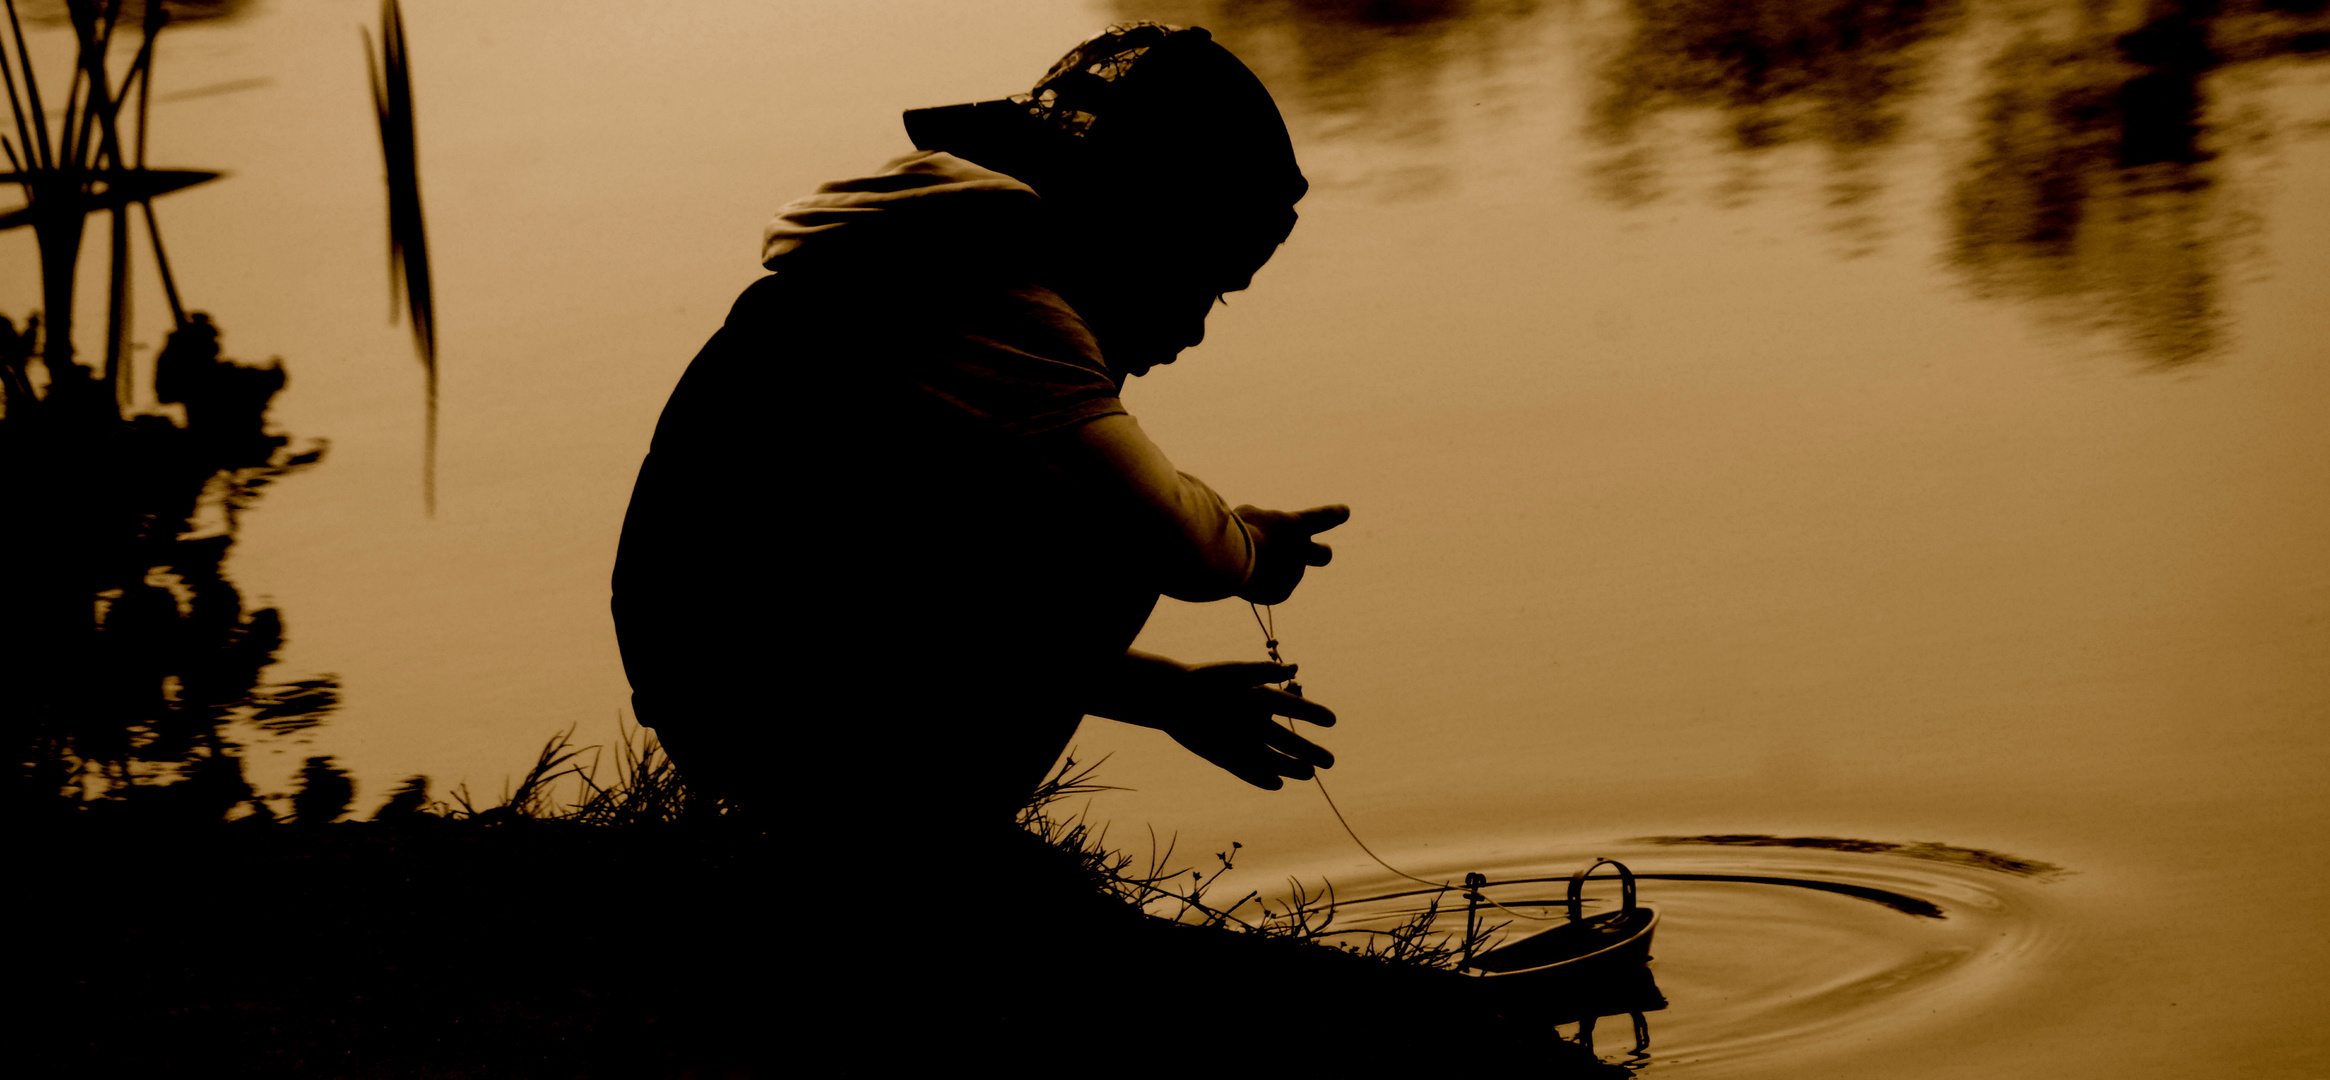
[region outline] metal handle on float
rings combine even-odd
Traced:
[[[1597,859],[1594,863],[1572,875],[1568,889],[1568,917],[1573,921],[1583,920],[1583,888],[1592,871],[1603,865],[1614,866],[1619,872],[1622,884],[1622,911],[1633,911],[1637,908],[1635,879],[1630,869],[1622,863],[1612,859]]]

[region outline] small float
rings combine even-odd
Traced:
[[[1505,945],[1465,957],[1459,969],[1519,989],[1525,984],[1532,989],[1583,991],[1597,984],[1620,982],[1650,959],[1649,950],[1659,919],[1657,909],[1639,903],[1634,875],[1623,863],[1602,858],[1570,878],[1567,895],[1567,921]],[[1606,865],[1617,869],[1623,895],[1619,909],[1589,916],[1584,913],[1584,886],[1594,870]],[[1480,905],[1487,899],[1480,890],[1489,883],[1477,874],[1467,879],[1468,927],[1477,918]]]

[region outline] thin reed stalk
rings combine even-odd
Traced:
[[[400,309],[409,314],[417,352],[424,369],[426,404],[423,486],[425,510],[434,516],[439,378],[433,291],[419,181],[409,53],[398,0],[383,0],[381,41],[377,54],[368,31],[364,35],[367,62],[383,150],[387,187],[390,319],[393,324]]]

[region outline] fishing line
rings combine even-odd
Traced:
[[[1315,768],[1311,780],[1341,827],[1366,856],[1382,868],[1403,879],[1445,890],[1453,890],[1460,887],[1448,881],[1436,882],[1416,876],[1391,865],[1376,854],[1356,832],[1326,788],[1322,777]],[[1284,664],[1275,630],[1275,614],[1271,605],[1259,605],[1250,601],[1249,605],[1259,626],[1264,633],[1267,654],[1274,663]],[[1484,894],[1480,894],[1482,900],[1506,913],[1525,920],[1545,922],[1560,921],[1554,918],[1528,915],[1509,908]],[[1289,680],[1280,685],[1282,689],[1298,697],[1303,696],[1299,682]],[[1291,717],[1287,719],[1287,730],[1294,732],[1294,721]]]

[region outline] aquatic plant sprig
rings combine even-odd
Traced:
[[[1254,889],[1225,907],[1207,903],[1206,894],[1230,868],[1243,845],[1237,842],[1214,855],[1220,865],[1211,874],[1172,865],[1176,838],[1159,839],[1150,829],[1150,852],[1144,871],[1132,872],[1133,856],[1107,846],[1105,828],[1088,824],[1082,812],[1068,818],[1055,818],[1045,810],[1071,794],[1116,789],[1092,782],[1097,765],[1081,765],[1071,752],[1039,786],[1019,815],[1021,827],[1071,855],[1089,876],[1094,887],[1145,913],[1153,906],[1172,905],[1172,914],[1155,917],[1265,937],[1298,940],[1393,963],[1449,968],[1470,949],[1477,950],[1509,924],[1481,924],[1456,933],[1437,931],[1437,921],[1443,910],[1439,896],[1392,928],[1335,930],[1337,898],[1331,882],[1322,881],[1315,893],[1296,878],[1289,878],[1289,897],[1276,909]],[[1251,904],[1259,914],[1249,918],[1235,914]],[[1340,936],[1365,937],[1358,943],[1328,940]]]
[[[1487,948],[1509,923],[1477,924],[1458,934],[1435,933],[1434,928],[1441,913],[1442,895],[1433,895],[1421,910],[1389,929],[1357,928],[1328,931],[1312,936],[1309,940],[1348,935],[1367,935],[1370,939],[1369,947],[1348,950],[1392,962],[1440,968],[1456,968],[1465,959]]]

